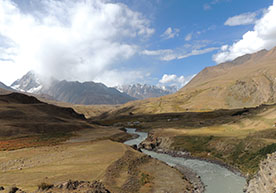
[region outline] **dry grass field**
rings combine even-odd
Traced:
[[[157,192],[163,192],[165,191],[175,193],[188,189],[192,190],[193,186],[186,180],[184,180],[183,175],[176,170],[156,160],[152,159],[137,151],[123,144],[109,140],[103,139],[111,135],[122,134],[120,130],[115,129],[109,129],[105,132],[100,129],[95,131],[93,130],[84,130],[79,133],[75,133],[75,136],[62,144],[51,146],[45,146],[26,148],[10,151],[0,151],[0,185],[8,189],[14,185],[27,192],[34,192],[41,183],[52,184],[58,184],[70,180],[79,180],[90,181],[97,180],[102,181],[109,190],[114,193],[118,192],[140,192],[144,193]],[[174,182],[179,182],[176,187]]]
[[[86,180],[90,181],[103,179],[106,168],[115,160],[119,159],[123,155],[127,148],[127,147],[122,144],[106,140],[96,142],[77,144],[66,144],[50,147],[28,148],[12,151],[0,152],[0,177],[1,185],[7,187],[15,184],[22,189],[29,192],[36,190],[38,185],[43,182],[51,184],[58,182],[68,181],[69,179],[76,180]]]

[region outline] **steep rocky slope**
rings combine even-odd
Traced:
[[[32,93],[38,93],[43,87],[42,81],[40,80],[39,79],[37,75],[32,71],[30,71],[21,78],[12,83],[11,86],[14,89],[18,91]]]
[[[197,111],[203,111],[224,108],[236,108],[257,106],[264,103],[276,103],[276,48],[269,51],[263,50],[253,54],[249,54],[238,58],[233,61],[206,68],[191,80],[192,81],[175,94],[170,95],[154,99],[150,99],[142,101],[131,102],[121,107],[119,111],[122,114],[126,114],[130,112],[142,114],[145,113],[163,113],[174,112]]]
[[[271,193],[275,193],[276,191],[276,153],[272,153],[274,154],[269,154],[266,160],[262,161],[260,165],[260,170],[256,176],[251,180],[250,179],[249,184],[246,193],[259,193],[261,192],[266,193],[264,192]]]

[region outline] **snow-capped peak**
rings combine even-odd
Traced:
[[[23,92],[34,93],[38,93],[43,87],[43,86],[38,76],[34,73],[36,72],[30,71],[28,73],[21,78],[17,80],[13,83],[11,85],[12,88],[19,91]]]

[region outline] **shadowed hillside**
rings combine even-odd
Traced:
[[[12,139],[20,137],[43,136],[47,136],[48,138],[52,136],[56,138],[68,135],[72,132],[83,128],[87,128],[92,127],[86,123],[83,115],[76,113],[73,109],[69,108],[65,108],[59,107],[52,105],[47,104],[40,101],[34,97],[18,93],[12,93],[7,95],[0,95],[0,119],[1,123],[0,134],[0,138],[5,139],[9,138]]]

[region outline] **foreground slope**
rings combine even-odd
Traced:
[[[191,82],[175,94],[162,97],[155,99],[151,99],[140,101],[131,102],[121,107],[118,112],[122,114],[128,114],[129,112],[142,114],[149,113],[184,112],[187,111],[205,111],[224,108],[227,109],[231,108],[250,107],[266,103],[276,103],[276,78],[276,48],[269,51],[263,50],[254,54],[249,54],[238,58],[233,61],[206,68],[191,80]]]

